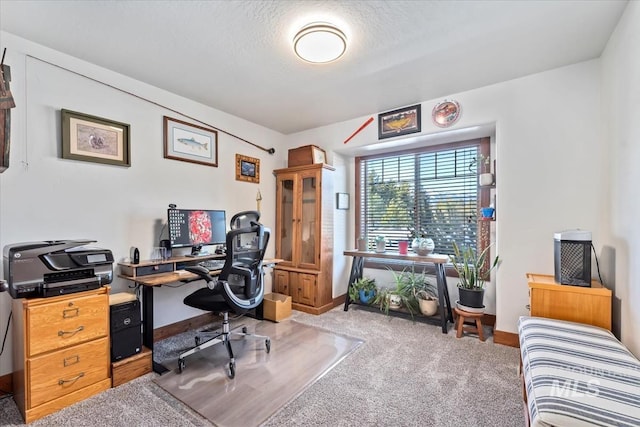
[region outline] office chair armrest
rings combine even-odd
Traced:
[[[213,281],[215,279],[209,274],[209,270],[207,268],[200,266],[186,266],[185,270],[197,275],[208,283]]]

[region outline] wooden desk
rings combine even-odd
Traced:
[[[438,290],[438,294],[440,314],[440,321],[442,328],[442,332],[446,334],[448,332],[447,325],[448,321],[453,323],[453,317],[448,289],[446,284],[445,265],[449,260],[448,255],[438,255],[436,254],[424,256],[413,254],[402,255],[397,252],[388,252],[380,253],[365,251],[352,250],[348,251],[344,251],[344,255],[353,257],[352,265],[348,285],[349,286],[358,279],[362,278],[365,258],[373,258],[405,261],[420,264],[433,264],[435,267],[435,273]],[[348,311],[348,308],[351,302],[348,290],[345,302],[344,311]]]
[[[120,271],[118,277],[134,282],[138,285],[142,285],[142,303],[143,345],[153,351],[154,343],[154,326],[153,291],[155,287],[182,281],[196,281],[201,280],[198,276],[183,269],[187,265],[194,266],[203,261],[212,259],[225,260],[225,255],[212,254],[198,257],[173,257],[163,261],[143,261],[138,264],[126,263],[119,263]],[[153,364],[153,371],[162,374],[168,370],[154,359]],[[280,261],[276,259],[265,259],[262,265],[269,266]],[[256,317],[262,318],[262,304],[256,311]],[[217,276],[222,270],[212,270],[209,275]],[[145,274],[156,269],[163,272]],[[161,271],[165,269],[170,271]]]

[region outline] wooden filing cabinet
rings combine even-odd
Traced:
[[[108,298],[109,286],[98,289],[56,297],[13,300],[14,330],[13,365],[14,399],[23,416],[24,420],[28,423],[107,389],[111,387],[109,339],[109,303]]]
[[[537,316],[588,324],[611,330],[612,314],[612,292],[597,281],[593,280],[591,287],[584,287],[558,284],[551,275],[527,273],[530,296],[530,316]]]

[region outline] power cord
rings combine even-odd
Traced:
[[[591,247],[593,251],[597,269],[599,280],[603,287],[607,288],[606,287],[602,279],[600,271],[599,264],[595,248],[593,244],[594,243],[591,243]]]

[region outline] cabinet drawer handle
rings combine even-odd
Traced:
[[[80,374],[73,378],[68,380],[61,379],[58,381],[58,385],[64,385],[65,383],[69,383],[74,382],[81,378],[85,376],[84,372],[81,372]]]
[[[63,361],[63,365],[64,367],[71,366],[71,365],[79,363],[79,356],[77,355],[75,356],[69,357],[64,359]]]
[[[64,309],[63,312],[63,318],[70,318],[79,316],[79,308],[72,308],[70,309]]]
[[[58,336],[63,336],[66,334],[74,335],[75,334],[83,330],[84,330],[84,326],[81,325],[76,329],[72,331],[58,331]]]

